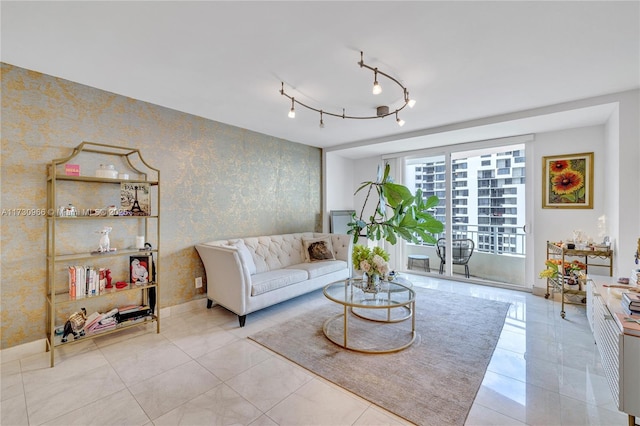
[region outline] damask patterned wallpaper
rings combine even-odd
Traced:
[[[41,339],[45,336],[46,308],[46,220],[43,216],[22,214],[17,209],[46,209],[46,168],[51,159],[66,157],[83,141],[139,148],[147,163],[161,170],[161,307],[171,306],[204,297],[204,291],[194,288],[194,277],[204,276],[204,269],[194,247],[197,243],[216,239],[321,230],[321,150],[169,109],[2,63],[1,203],[3,214],[1,218],[1,349]],[[125,244],[131,233],[113,228],[112,245]],[[98,241],[99,235],[84,227],[77,238]],[[84,167],[83,174],[94,175]]]

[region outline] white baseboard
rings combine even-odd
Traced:
[[[536,296],[545,296],[546,294],[546,287],[538,287],[534,286],[532,289],[532,294]]]
[[[42,353],[46,351],[46,339],[45,338],[27,343],[0,350],[0,363],[3,363],[17,360]],[[159,314],[161,319],[167,318],[172,315],[176,315],[202,308],[206,308],[207,298],[202,298],[180,304],[159,309]]]
[[[46,351],[47,344],[46,343],[46,339],[43,338],[35,341],[0,350],[0,363],[3,363],[17,360],[41,353]]]

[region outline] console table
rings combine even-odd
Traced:
[[[614,284],[613,280],[608,277],[590,275],[587,284],[587,317],[596,342],[604,370],[616,404],[619,410],[628,414],[629,418],[629,426],[635,425],[635,418],[640,416],[640,337],[624,334],[622,325],[615,313],[622,313],[619,295],[621,289],[616,288],[604,287],[603,284]]]

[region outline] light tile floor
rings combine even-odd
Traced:
[[[1,364],[1,425],[87,425],[91,424],[162,425],[391,425],[408,424],[401,419],[330,383],[268,351],[245,337],[259,330],[302,313],[317,305],[328,303],[320,290],[250,315],[244,328],[238,328],[237,317],[220,307],[189,312],[163,319],[161,334],[141,330],[119,333],[58,349],[56,367],[50,369],[48,353]],[[616,410],[582,306],[568,306],[566,320],[560,318],[560,304],[528,293],[412,275],[414,285],[512,303],[498,344],[467,420],[467,425],[627,425],[627,416]]]

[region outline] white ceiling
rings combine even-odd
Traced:
[[[447,125],[616,92],[640,87],[640,5],[639,1],[499,2],[390,1],[382,2],[211,2],[150,1],[136,2],[1,2],[1,61],[145,101],[296,142],[324,148],[351,147],[364,141],[401,139]],[[365,62],[399,79],[419,103],[401,113],[407,124],[400,128],[393,117],[371,120],[346,120],[325,116],[325,129],[319,129],[319,114],[298,107],[296,119],[287,118],[290,101],[278,93],[283,81],[287,92],[306,103],[333,112],[374,115],[376,105],[390,105],[394,110],[403,94],[387,80],[379,78],[384,90],[378,98],[370,93],[374,74],[357,66],[362,50]],[[515,121],[476,130],[475,139],[533,132],[556,125],[540,120]],[[366,150],[366,154],[401,150],[398,144],[386,142]],[[459,142],[470,136],[459,132],[446,139],[430,136],[430,144]],[[344,153],[355,158],[364,155],[363,148],[351,148]],[[406,149],[412,149],[421,139],[406,138]],[[602,120],[603,115],[589,112],[594,120]]]

